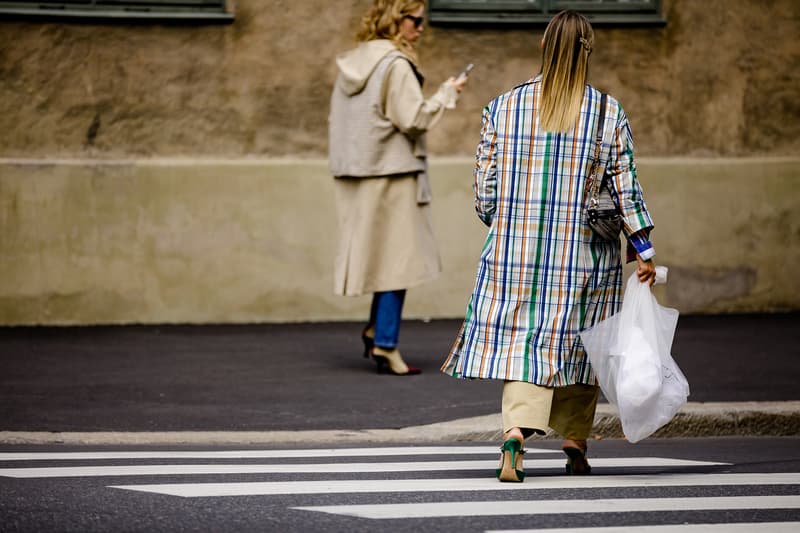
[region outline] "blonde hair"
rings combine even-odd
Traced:
[[[544,33],[542,49],[542,98],[540,110],[540,127],[549,132],[566,132],[573,128],[580,112],[588,71],[589,59],[594,43],[594,34],[588,19],[571,9],[559,13],[550,21]]]
[[[425,6],[424,0],[374,0],[373,5],[362,18],[360,28],[356,36],[356,41],[361,42],[377,39],[387,39],[393,41],[398,48],[416,62],[417,57],[412,45],[402,38],[400,31],[400,27],[405,17],[415,12],[421,7]]]

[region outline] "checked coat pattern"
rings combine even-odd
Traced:
[[[467,307],[465,319],[441,371],[454,377],[525,381],[545,386],[564,386],[578,383],[595,384],[595,378],[579,337],[579,332],[614,314],[621,305],[621,256],[619,243],[607,243],[596,237],[585,221],[586,192],[594,149],[595,126],[599,117],[600,92],[587,85],[579,116],[572,132],[554,134],[539,130],[538,121],[542,79],[537,77],[494,99],[484,110],[474,173],[475,208],[480,219],[490,227],[480,256],[475,285]],[[613,195],[624,217],[624,237],[646,234],[653,225],[637,179],[630,128],[625,113],[617,101],[608,96],[601,157]]]

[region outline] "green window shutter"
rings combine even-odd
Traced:
[[[164,20],[180,20],[200,22],[231,22],[234,16],[227,8],[227,0],[62,0],[58,1],[36,0],[18,0],[12,1],[0,0],[0,17],[96,19],[103,20],[147,19]]]
[[[477,24],[546,24],[556,13],[565,9],[571,9],[581,12],[594,23],[621,25],[632,24],[664,24],[664,19],[660,16],[661,0],[429,0],[429,18],[432,23]]]

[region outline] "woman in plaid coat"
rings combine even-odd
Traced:
[[[546,29],[542,43],[543,57],[541,74],[491,101],[483,111],[481,139],[477,149],[474,190],[477,214],[490,229],[480,256],[476,282],[463,325],[441,370],[453,376],[463,378],[499,379],[504,381],[502,408],[505,435],[498,477],[501,481],[523,481],[521,455],[523,438],[552,428],[563,436],[568,473],[589,473],[585,443],[592,425],[599,389],[578,333],[618,311],[621,301],[621,257],[619,243],[605,241],[593,234],[585,219],[587,182],[594,152],[595,128],[599,122],[601,93],[586,83],[589,56],[594,42],[592,27],[583,16],[570,10],[557,14]],[[628,260],[637,259],[639,279],[652,283],[655,273],[649,233],[653,226],[637,179],[630,128],[625,113],[614,97],[607,98],[600,156],[612,194],[623,219],[623,232],[628,242]]]

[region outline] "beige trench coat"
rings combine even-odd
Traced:
[[[335,294],[354,296],[372,292],[405,289],[435,279],[441,271],[441,264],[432,225],[430,204],[418,204],[417,199],[417,181],[414,174],[402,177],[340,178],[335,180],[335,190],[339,228],[339,244],[335,265]]]
[[[441,262],[432,224],[427,177],[411,174],[379,177],[337,178],[334,182],[338,221],[338,243],[334,272],[334,290],[337,295],[356,296],[374,292],[404,289],[435,279],[441,271]],[[386,74],[384,92],[384,109],[387,116],[400,130],[416,137],[420,136],[440,119],[445,110],[453,108],[458,96],[452,85],[444,83],[429,100],[423,97],[419,83],[410,65],[405,61],[395,61]]]

